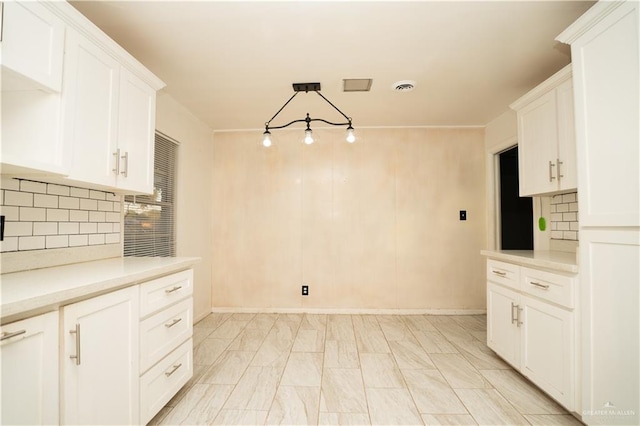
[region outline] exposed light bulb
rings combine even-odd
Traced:
[[[308,129],[305,130],[305,134],[304,143],[308,145],[312,144],[314,141],[313,137],[312,136],[312,130],[308,128]]]
[[[355,142],[355,136],[353,127],[349,126],[347,129],[347,135],[346,140],[348,143],[352,143]]]
[[[273,144],[272,143],[270,136],[270,132],[269,131],[265,131],[263,135],[263,139],[262,143],[264,147],[269,147]]]

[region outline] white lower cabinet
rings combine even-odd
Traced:
[[[575,276],[554,273],[491,260],[488,260],[487,305],[487,343],[490,348],[534,383],[570,411],[577,410],[576,397],[576,334],[574,300]],[[505,280],[505,276],[498,274],[498,283],[492,281],[493,271],[513,270],[514,267],[519,269],[513,276],[511,281]]]
[[[139,290],[137,285],[66,306],[62,310],[62,353],[61,372],[62,384],[61,423],[90,425],[97,424],[137,424],[139,419],[139,382],[138,378],[139,364],[138,350]]]
[[[1,362],[1,425],[15,424],[35,425],[40,424],[58,424],[58,383],[58,311],[45,314],[1,326],[0,358]]]

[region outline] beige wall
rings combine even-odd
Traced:
[[[353,146],[344,142],[344,129],[314,129],[317,143],[307,146],[301,143],[302,129],[273,131],[274,146],[268,149],[260,146],[260,131],[219,133],[214,135],[213,176],[213,271],[212,298],[214,307],[265,308],[425,309],[485,309],[484,261],[479,252],[485,245],[485,172],[484,128],[432,129],[358,129],[358,140]],[[310,297],[301,297],[299,287],[304,283],[310,286]],[[468,221],[459,221],[459,209],[468,211]]]
[[[196,321],[211,312],[211,271],[212,267],[211,232],[211,171],[212,145],[212,130],[195,117],[169,95],[160,93],[157,100],[157,116],[156,129],[181,143],[178,152],[177,223],[177,256],[198,256],[203,260],[194,267],[194,317]]]

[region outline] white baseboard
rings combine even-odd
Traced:
[[[211,312],[214,313],[293,313],[302,314],[306,313],[311,314],[344,314],[367,315],[481,315],[486,314],[486,309],[369,309],[347,308],[249,308],[227,307],[212,307]]]

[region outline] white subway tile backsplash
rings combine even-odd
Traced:
[[[96,190],[8,178],[0,178],[0,213],[5,216],[5,239],[0,244],[0,252],[13,252],[18,251],[56,249],[106,244],[118,244],[121,240],[120,232],[122,216],[121,209],[123,196]]]
[[[89,245],[88,240],[88,235],[69,235],[69,246],[72,247],[83,246],[87,246]]]
[[[0,214],[4,215],[6,221],[19,221],[19,207],[15,206],[0,206]]]
[[[35,182],[26,180],[22,180],[20,183],[20,192],[39,193],[46,194],[47,190],[47,183]]]
[[[106,218],[105,212],[101,211],[90,211],[89,214],[89,221],[92,222],[105,222],[105,218]]]
[[[60,198],[59,196],[59,206],[60,208],[69,209],[73,209],[78,210],[80,205],[80,200],[79,198],[71,197],[65,197],[61,196]]]
[[[571,193],[557,194],[550,199],[551,205],[551,239],[564,240],[578,240],[579,221],[578,210],[578,195],[575,191]]]
[[[34,207],[57,208],[58,208],[58,196],[42,194],[34,194]]]
[[[64,222],[69,221],[69,210],[61,209],[47,209],[47,216],[46,220],[52,222]]]
[[[80,223],[79,230],[80,234],[93,234],[98,232],[97,229],[97,223],[93,223],[87,222],[89,223]]]
[[[33,222],[9,222],[8,220],[5,224],[5,237],[29,236],[33,235]]]
[[[33,235],[58,235],[58,222],[35,222],[33,225]]]
[[[30,250],[45,249],[45,236],[24,236],[18,238],[18,250],[21,251]]]
[[[21,222],[36,221],[46,221],[46,209],[44,208],[20,207],[19,218]]]
[[[5,191],[4,201],[5,205],[21,206],[25,206],[32,207],[33,205],[33,193],[26,193],[14,191],[9,191]]]
[[[46,238],[45,245],[47,249],[52,248],[58,248],[69,247],[69,235],[56,235],[54,236],[47,236]]]
[[[58,185],[52,184],[48,184],[47,188],[47,192],[48,194],[64,196],[69,196],[70,194],[70,188],[67,186]]]
[[[106,239],[105,238],[105,234],[90,234],[89,237],[89,245],[96,245],[105,244]]]
[[[59,234],[69,235],[78,234],[79,232],[79,223],[75,222],[60,222],[58,225],[59,230]]]
[[[89,198],[89,191],[90,190],[81,188],[71,187],[70,189],[70,193],[69,195],[73,197],[85,198]]]
[[[89,212],[87,211],[74,210],[70,210],[69,217],[69,221],[76,222],[88,222],[89,218]]]

